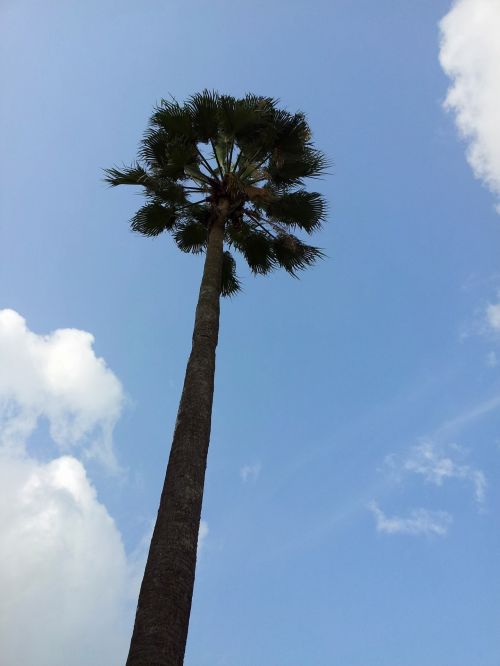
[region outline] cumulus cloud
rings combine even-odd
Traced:
[[[4,666],[85,666],[89,664],[117,666],[125,660],[138,585],[144,561],[144,550],[127,557],[120,534],[112,518],[100,501],[81,461],[73,455],[61,455],[61,450],[96,456],[108,465],[116,466],[112,445],[112,430],[121,410],[123,393],[120,383],[102,359],[96,357],[92,349],[93,337],[84,331],[63,329],[42,337],[29,330],[24,319],[13,310],[0,310],[0,526],[0,663]],[[37,460],[26,444],[43,417],[48,421],[55,457],[50,462]]]
[[[437,486],[442,486],[445,481],[451,479],[465,480],[472,484],[475,500],[479,503],[484,502],[487,483],[483,472],[468,465],[459,463],[455,458],[464,455],[464,450],[457,445],[439,445],[428,439],[420,441],[417,445],[410,448],[408,455],[404,457],[398,457],[393,455],[386,457],[386,462],[396,474],[407,473],[416,474],[422,476],[426,482],[431,483]]]
[[[260,473],[261,469],[261,463],[257,463],[253,465],[247,465],[243,466],[240,470],[240,477],[244,483],[251,481],[256,481]]]
[[[119,381],[107,366],[103,359],[96,356],[93,348],[94,338],[89,332],[73,329],[59,329],[48,335],[39,335],[29,330],[24,319],[15,310],[0,310],[0,409],[0,431],[3,446],[22,447],[43,417],[48,420],[52,440],[65,452],[76,446],[83,447],[87,456],[94,457],[115,470],[117,465],[113,451],[112,432],[121,411],[124,399],[123,389]]]
[[[146,534],[135,551],[127,554],[118,528],[99,498],[83,464],[76,456],[97,458],[109,468],[117,469],[112,440],[113,430],[124,403],[123,387],[103,359],[96,356],[93,349],[94,337],[88,332],[72,329],[60,329],[48,335],[40,335],[29,330],[25,320],[14,310],[0,310],[0,552],[0,666],[121,666],[126,658],[138,594],[151,534]],[[47,421],[54,452],[52,460],[39,461],[35,450],[28,442],[43,418]],[[197,549],[202,550],[209,531],[206,521],[201,521]]]
[[[454,112],[456,124],[461,135],[468,143],[467,158],[476,177],[482,180],[492,192],[500,196],[500,18],[500,3],[496,0],[459,0],[454,2],[450,11],[440,22],[441,40],[439,57],[442,68],[451,80],[444,107]],[[500,214],[500,203],[496,208]]]
[[[57,666],[99,664],[120,665],[125,659],[138,577],[132,564],[128,561],[120,535],[113,520],[100,502],[81,462],[71,456],[59,457],[46,464],[41,464],[25,454],[2,449],[0,453],[0,486],[2,490],[0,504],[0,586],[2,593],[0,597],[0,660],[3,666]]]
[[[375,519],[377,531],[388,534],[401,534],[415,536],[445,536],[452,521],[452,516],[448,513],[444,511],[430,511],[421,508],[412,510],[409,515],[405,517],[397,516],[388,517],[380,508],[374,500],[368,506],[369,510],[373,513]]]

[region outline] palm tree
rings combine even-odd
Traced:
[[[326,166],[325,156],[312,145],[310,130],[303,112],[292,114],[278,107],[276,99],[249,94],[239,99],[206,90],[189,98],[182,106],[176,100],[163,101],[155,109],[140,146],[138,160],[129,167],[106,169],[106,179],[109,184],[142,186],[147,201],[131,219],[131,229],[146,236],[156,236],[168,230],[181,251],[206,255],[196,311],[193,337],[163,490],[138,602],[127,666],[181,666],[184,658],[196,566],[197,543],[211,425],[216,349],[218,339],[220,296],[231,296],[240,290],[232,249],[242,253],[253,274],[265,274],[280,266],[293,276],[322,256],[320,250],[297,238],[296,230],[311,235],[325,219],[325,203],[321,195],[304,189],[304,179],[322,175]]]

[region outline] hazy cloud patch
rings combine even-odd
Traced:
[[[243,466],[240,470],[240,477],[244,484],[250,481],[256,481],[260,474],[261,468],[261,463],[255,463],[257,464]]]
[[[497,367],[498,363],[498,359],[497,355],[495,351],[489,351],[486,357],[486,363],[488,367],[492,368]]]
[[[496,303],[490,303],[486,308],[485,316],[488,329],[492,332],[496,333],[500,333],[500,302]],[[500,113],[500,107],[499,109],[499,115]]]

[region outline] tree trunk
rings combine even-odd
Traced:
[[[196,312],[191,352],[187,366],[167,470],[159,508],[139,597],[133,634],[126,666],[183,666],[195,575],[198,536],[211,425],[211,415],[214,389],[215,355],[218,338],[224,231],[226,213],[225,202],[221,202],[210,231],[204,269]]]

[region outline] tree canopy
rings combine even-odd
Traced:
[[[206,90],[192,96],[182,105],[174,100],[163,100],[155,109],[140,145],[137,161],[127,167],[106,169],[106,181],[112,185],[143,186],[147,201],[130,220],[132,230],[146,236],[156,236],[165,231],[170,232],[180,250],[196,254],[205,251],[214,211],[223,199],[227,202],[227,210],[221,292],[225,296],[234,295],[240,288],[232,249],[242,254],[254,274],[264,274],[281,267],[292,275],[314,263],[323,253],[297,236],[298,232],[309,236],[326,220],[326,204],[320,193],[305,189],[305,179],[321,177],[327,167],[325,155],[314,147],[309,126],[303,113],[291,113],[278,107],[278,100],[251,94],[238,98]]]

